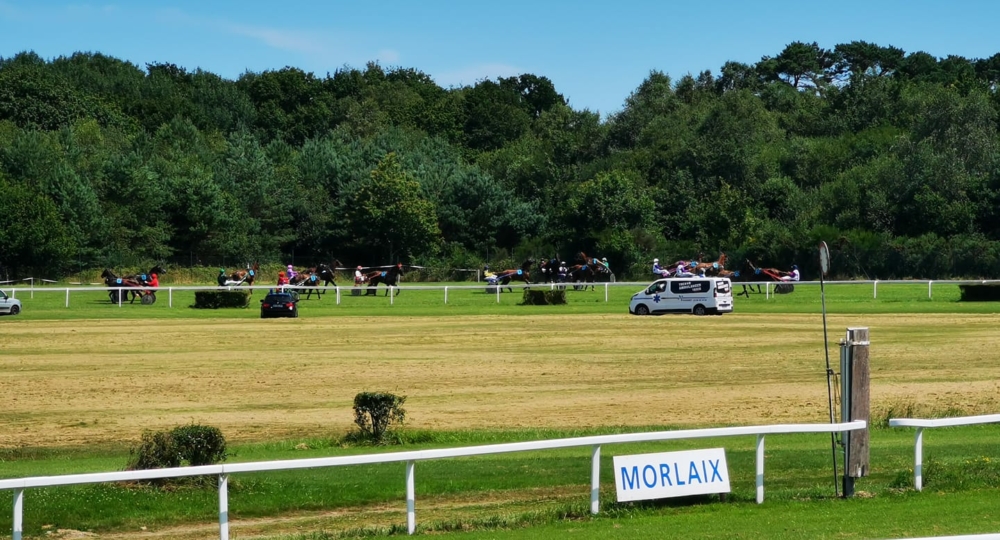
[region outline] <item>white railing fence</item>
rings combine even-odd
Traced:
[[[133,291],[167,293],[169,306],[173,308],[173,292],[180,291],[255,290],[268,290],[278,288],[272,285],[219,287],[208,285],[204,286],[174,286],[153,288],[84,286],[76,287],[14,287],[9,289],[11,297],[15,297],[19,291],[23,294],[27,291],[33,299],[35,293],[65,293],[65,307],[69,308],[71,292],[107,292],[118,291],[118,302],[119,307],[128,302],[123,300],[126,292]],[[394,305],[396,293],[400,290],[442,291],[444,303],[448,304],[449,290],[485,290],[495,295],[497,304],[501,302],[501,295],[508,289],[544,288],[552,290],[560,287],[570,289],[576,285],[583,286],[583,283],[560,283],[512,284],[501,287],[487,284],[469,285],[427,285],[417,284],[388,288],[394,293],[387,296],[389,303]],[[929,299],[933,298],[933,284],[973,285],[986,284],[1000,284],[1000,280],[866,280],[864,281],[826,281],[825,285],[871,285],[873,298],[877,299],[878,285],[927,284]],[[763,287],[766,300],[776,295],[773,291],[774,286],[784,283],[800,286],[819,286],[821,282],[815,281],[785,282],[762,281],[760,282],[733,282],[734,289],[742,285]],[[341,286],[331,287],[286,286],[282,288],[304,291],[310,290],[336,294],[336,304],[341,304],[342,292],[360,288],[351,286]],[[650,282],[603,282],[592,284],[598,289],[603,288],[605,302],[609,302],[609,291],[611,287],[629,287],[639,289],[648,286]],[[377,288],[377,296],[384,294],[385,288]],[[360,290],[367,292],[368,286],[361,286]]]
[[[1000,414],[934,419],[913,419],[909,418],[897,419],[890,419],[889,423],[890,427],[912,427],[916,428],[914,451],[914,486],[917,491],[921,491],[923,482],[922,466],[923,450],[923,430],[927,428],[934,428],[964,426],[981,424],[1000,423]]]
[[[59,486],[213,475],[218,475],[219,519],[219,535],[222,540],[229,539],[228,474],[405,462],[405,483],[408,533],[413,534],[416,529],[415,500],[415,465],[417,461],[581,447],[591,447],[591,513],[596,514],[599,510],[601,445],[756,435],[756,501],[761,504],[764,499],[764,443],[766,435],[802,433],[824,433],[861,430],[867,427],[864,420],[837,424],[786,424],[635,433],[545,440],[467,447],[295,460],[226,464],[208,466],[8,479],[0,480],[0,490],[13,490],[13,540],[22,540],[25,489]]]

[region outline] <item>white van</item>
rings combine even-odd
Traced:
[[[695,278],[668,278],[655,281],[644,290],[633,295],[629,308],[630,313],[637,315],[672,313],[691,313],[697,315],[731,313],[733,306],[732,286],[729,278],[709,277],[697,277]]]

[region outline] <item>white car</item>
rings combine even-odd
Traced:
[[[645,289],[633,295],[629,308],[630,313],[637,315],[672,313],[689,313],[697,315],[728,313],[733,311],[732,285],[728,278],[710,277],[698,277],[694,278],[668,278],[655,281]]]
[[[4,291],[0,290],[0,314],[6,314],[17,315],[21,310],[21,303],[18,299],[9,297]]]

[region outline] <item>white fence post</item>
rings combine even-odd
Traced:
[[[67,308],[69,307],[70,295],[70,290],[68,287],[66,290],[65,307]]]
[[[168,287],[168,307],[172,307],[172,295],[173,291],[172,287]]]
[[[917,491],[922,491],[922,442],[923,428],[916,428],[915,443],[915,454],[914,477],[914,486]]]
[[[497,303],[500,303],[500,300],[501,286],[498,280],[496,287],[496,297]]]
[[[444,288],[444,303],[447,304],[448,302],[448,288],[446,285]]]
[[[13,494],[13,517],[12,540],[22,540],[23,524],[23,489],[14,489]]]
[[[594,445],[592,449],[591,493],[591,513],[595,515],[599,513],[599,500],[600,478],[600,465],[601,445]]]
[[[765,437],[762,433],[757,435],[756,456],[756,502],[759,504],[763,503],[764,499],[764,445]]]
[[[606,303],[609,301],[608,298],[608,293],[609,287],[608,283],[605,283],[605,301]]]
[[[394,305],[394,297],[393,288],[390,284],[389,289],[390,305]]]
[[[407,509],[407,520],[408,534],[413,535],[416,527],[415,512],[415,483],[414,476],[415,462],[411,460],[406,462],[406,487]]]
[[[933,281],[929,279],[928,284],[928,298],[931,299],[932,299],[932,285]]]
[[[121,307],[122,307],[123,288],[119,288],[118,291],[118,306]]]
[[[341,300],[341,294],[339,286],[336,286],[336,304],[340,306]]]
[[[770,285],[769,283],[765,283],[766,299],[769,299],[770,297]]]
[[[219,477],[218,491],[219,493],[219,514],[220,540],[229,540],[228,501],[228,475],[222,473]]]
[[[877,299],[877,287],[878,281],[876,280],[874,281],[873,282],[873,299]]]

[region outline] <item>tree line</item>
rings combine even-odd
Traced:
[[[618,275],[642,277],[654,256],[667,261],[726,252],[734,268],[748,259],[765,266],[801,265],[807,278],[816,273],[816,244],[823,239],[831,246],[837,275],[876,278],[996,277],[1000,272],[1000,161],[998,157],[1000,54],[984,59],[943,57],[858,41],[827,48],[797,41],[752,65],[729,61],[719,68],[676,78],[653,70],[610,116],[571,107],[547,77],[532,74],[484,80],[470,86],[443,88],[417,69],[369,64],[363,69],[346,67],[321,77],[292,67],[242,75],[236,80],[163,62],[139,66],[98,53],[78,53],[46,61],[30,51],[0,60],[0,263],[11,276],[40,273],[48,278],[95,267],[143,266],[152,261],[208,265],[288,261],[303,265],[332,260],[368,265],[399,262],[441,267],[469,267],[487,260],[558,256],[568,261],[578,250],[607,258]]]

